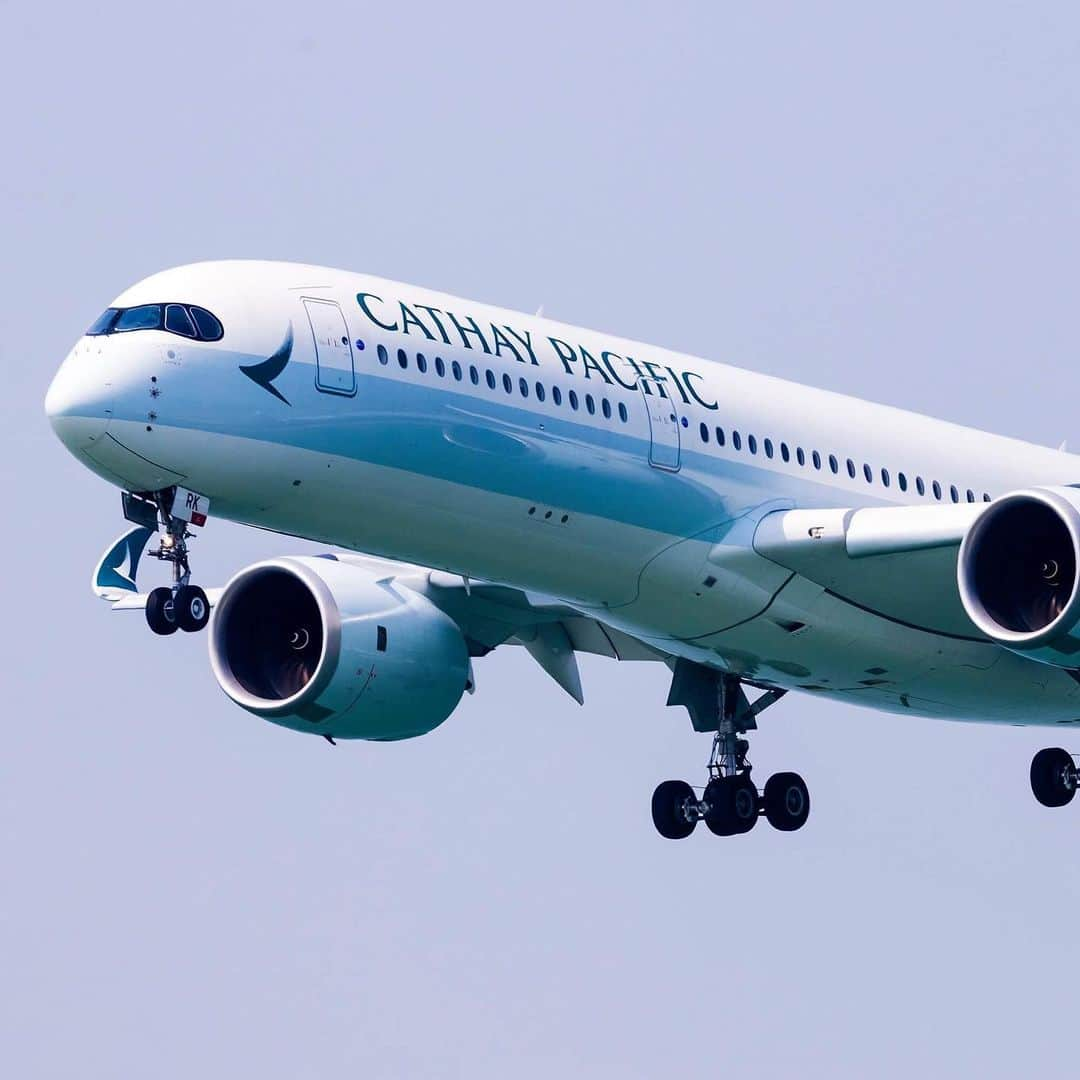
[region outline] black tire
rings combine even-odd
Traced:
[[[1071,755],[1062,748],[1047,748],[1036,753],[1032,761],[1030,771],[1030,781],[1033,793],[1038,802],[1044,806],[1053,808],[1067,805],[1075,797],[1077,782],[1077,771]]]
[[[810,798],[806,784],[798,774],[790,772],[774,774],[766,783],[764,791],[764,802],[765,814],[770,824],[779,831],[796,831],[806,823],[810,809]]]
[[[716,778],[709,781],[703,796],[703,800],[707,807],[704,817],[707,827],[714,835],[723,836],[735,835],[736,830],[730,805],[728,788],[724,778]]]
[[[683,781],[669,780],[658,785],[652,797],[652,817],[655,826],[660,835],[668,839],[682,839],[688,837],[693,831],[697,823],[697,817],[687,817],[685,810],[688,800],[696,803],[696,798],[690,785]]]
[[[148,597],[145,612],[147,622],[151,630],[157,635],[166,636],[175,633],[178,628],[172,592],[169,588],[160,587],[151,591]]]
[[[204,590],[197,586],[183,586],[177,591],[174,603],[176,622],[179,628],[187,632],[198,632],[205,628],[209,620],[210,606]]]
[[[749,776],[744,774],[711,780],[706,789],[704,800],[709,806],[705,816],[706,825],[715,835],[728,836],[748,832],[757,822],[760,807],[758,793]]]

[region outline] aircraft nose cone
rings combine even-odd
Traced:
[[[69,357],[54,378],[45,398],[45,411],[56,434],[68,449],[74,452],[89,446],[103,435],[112,416],[112,397],[110,388],[103,375],[87,370],[80,370]]]

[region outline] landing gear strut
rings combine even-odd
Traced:
[[[210,606],[203,588],[190,584],[191,571],[189,563],[187,541],[195,535],[188,528],[189,521],[173,513],[176,496],[176,488],[156,493],[153,497],[165,530],[157,549],[146,553],[172,565],[173,586],[154,588],[147,597],[146,620],[152,632],[163,636],[173,634],[178,629],[188,632],[198,632],[208,625]]]
[[[795,831],[805,824],[811,807],[806,783],[796,773],[779,773],[769,778],[761,794],[751,778],[752,767],[748,759],[749,742],[744,736],[748,730],[756,729],[756,716],[780,699],[787,691],[768,688],[753,704],[747,699],[741,680],[680,659],[677,663],[668,704],[687,707],[695,730],[715,732],[707,767],[708,779],[700,799],[685,781],[669,780],[660,784],[653,793],[652,817],[658,832],[669,840],[688,837],[701,819],[714,835],[727,836],[749,832],[762,814],[779,831]]]

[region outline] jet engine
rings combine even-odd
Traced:
[[[294,730],[336,737],[389,741],[425,734],[443,722],[460,702],[469,677],[468,649],[458,625],[425,597],[390,577],[378,578],[368,570],[330,558],[288,557],[259,562],[239,572],[226,586],[217,605],[209,642],[211,666],[221,687],[235,703],[258,716]]]
[[[958,581],[961,599],[969,617],[986,636],[1013,651],[1058,667],[1080,668],[1080,578],[1080,490],[1069,487],[1031,489],[1008,494],[990,503],[969,529],[959,548]]]

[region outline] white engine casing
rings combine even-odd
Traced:
[[[1070,487],[1027,489],[1007,494],[988,504],[968,530],[959,548],[957,576],[961,599],[968,616],[983,634],[1012,651],[1054,666],[1071,669],[1080,667],[1080,490]]]
[[[428,599],[390,577],[376,577],[367,570],[327,557],[284,557],[259,562],[240,571],[225,587],[214,613],[209,642],[211,666],[225,694],[247,711],[293,730],[336,737],[389,741],[425,734],[443,722],[460,702],[469,676],[468,649],[458,625]]]

